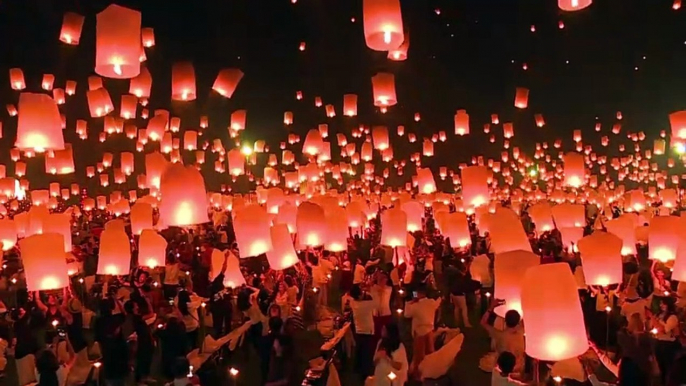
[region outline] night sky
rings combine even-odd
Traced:
[[[499,139],[491,145],[482,129],[492,113],[499,113],[501,122],[513,121],[516,129],[512,144],[531,151],[535,142],[563,138],[569,145],[573,128],[583,130],[584,143],[595,144],[600,136],[609,134],[617,111],[623,112],[622,133],[644,131],[651,139],[669,128],[668,113],[686,108],[686,9],[672,10],[672,0],[596,0],[589,8],[573,13],[560,11],[555,0],[401,0],[404,24],[410,35],[408,61],[390,62],[385,54],[365,47],[360,0],[255,0],[150,0],[115,2],[142,12],[143,27],[154,27],[156,46],[145,50],[154,82],[149,109],[166,108],[182,119],[182,128],[197,128],[200,114],[210,116],[209,138],[222,138],[229,149],[227,126],[232,110],[247,109],[247,128],[240,139],[250,143],[264,137],[277,153],[289,130],[303,135],[320,123],[329,123],[333,154],[337,154],[336,132],[350,133],[357,125],[387,125],[392,135],[400,123],[420,138],[414,145],[403,138],[392,139],[398,159],[421,149],[421,139],[445,129],[451,139],[435,145],[437,156],[422,162],[435,168],[446,165],[453,169],[475,155],[497,156],[502,149],[502,128],[492,127]],[[87,76],[94,75],[95,15],[112,2],[97,0],[1,0],[0,7],[0,95],[3,105],[17,102],[19,93],[9,88],[8,69],[22,67],[29,91],[39,91],[43,73],[56,74],[55,87],[63,87],[67,79],[78,81],[77,94],[59,109],[68,116],[65,140],[74,144],[77,172],[72,176],[59,177],[60,181],[84,180],[84,165],[95,165],[104,150],[133,150],[135,142],[122,136],[102,144],[96,142],[103,120],[89,118],[86,102]],[[171,63],[188,60],[194,63],[199,97],[194,102],[170,103]],[[395,73],[398,104],[382,115],[372,104],[371,76],[380,71]],[[220,97],[210,89],[219,69],[237,67],[246,73],[231,100]],[[73,11],[87,17],[79,46],[69,46],[58,41],[64,11]],[[2,109],[4,135],[0,142],[0,162],[9,164],[8,150],[15,140],[16,119]],[[464,137],[453,136],[453,116],[458,108],[468,110],[472,134]],[[56,177],[45,177],[42,159],[29,161],[29,173],[33,188]],[[345,93],[357,93],[359,117],[349,118],[342,115],[342,98]],[[118,112],[119,95],[128,91],[129,80],[104,79]],[[515,87],[530,88],[529,107],[522,111],[513,106]],[[76,118],[89,120],[90,135],[88,141],[79,141],[73,130]],[[336,107],[337,117],[328,119],[323,108],[314,107],[315,95]],[[294,111],[295,124],[287,128],[283,124],[284,111]],[[547,126],[537,129],[532,115],[543,113]],[[210,185],[219,181],[219,175],[206,176]],[[602,133],[593,132],[596,119],[602,124]],[[296,91],[302,91],[304,98],[296,101]],[[298,49],[301,42],[307,43],[304,52]],[[422,121],[412,119],[418,111]]]

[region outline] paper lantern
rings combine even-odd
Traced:
[[[523,311],[526,316],[525,326],[526,338],[526,354],[536,359],[547,361],[560,361],[577,357],[585,353],[588,349],[588,340],[581,305],[579,299],[576,281],[567,263],[556,263],[535,266],[527,269],[524,278],[521,294]]]
[[[585,164],[584,155],[577,153],[566,153],[564,159],[565,185],[576,188],[583,186],[585,183]]]
[[[413,232],[418,231],[423,229],[423,219],[425,211],[423,205],[417,201],[411,200],[401,204],[401,208],[404,213],[405,211],[407,222],[406,220],[407,225],[406,232]],[[357,226],[360,226],[364,223],[360,222]],[[357,209],[361,211],[361,207]]]
[[[100,89],[90,90],[86,93],[89,108],[90,116],[93,118],[102,117],[114,110],[110,95],[105,88],[98,88]]]
[[[52,233],[43,234],[30,236],[19,241],[19,247],[21,251],[21,257],[28,291],[43,291],[54,290],[64,288],[70,285],[65,254],[63,250],[64,242],[60,234]]]
[[[577,11],[586,8],[592,4],[592,0],[558,0],[558,6],[561,10],[566,11]]]
[[[153,47],[155,44],[155,39],[154,32],[153,28],[145,27],[147,28],[142,28],[141,33],[141,38],[143,46],[147,48]]]
[[[461,173],[462,187],[462,198],[465,204],[471,207],[478,207],[487,203],[490,199],[490,195],[488,187],[488,169],[484,166],[470,166],[462,169]]]
[[[673,138],[686,139],[686,110],[681,110],[683,111],[678,111],[670,114],[669,117],[671,128]]]
[[[286,269],[291,267],[299,262],[299,259],[295,251],[288,227],[286,224],[275,224],[270,229],[271,240],[273,248],[266,253],[270,268],[278,271]]]
[[[585,280],[588,285],[592,285],[607,286],[613,284],[618,284],[622,282],[622,259],[621,255],[622,245],[622,240],[614,234],[596,231],[592,235],[586,236],[578,241],[578,249],[581,255],[583,269]]]
[[[402,16],[400,4],[400,0],[363,0],[363,20],[365,40],[368,47],[373,50],[380,51],[388,51],[398,48],[404,41]]]
[[[65,148],[60,115],[57,104],[50,96],[45,94],[21,93],[19,97],[19,114],[17,126],[17,138],[14,146],[21,150],[32,150],[38,152],[43,152],[47,150],[61,150]]]
[[[584,205],[564,203],[559,205],[553,206],[551,209],[552,214],[557,228],[583,227],[586,223],[585,218],[585,210]]]
[[[345,94],[343,98],[343,107],[344,115],[352,117],[357,115],[357,94]]]
[[[177,101],[188,101],[196,99],[196,84],[194,68],[190,62],[183,62],[179,63],[175,63],[172,67],[172,100]]]
[[[469,116],[465,110],[458,110],[454,118],[455,132],[456,135],[464,135],[469,134],[470,130],[469,125]]]
[[[333,252],[342,252],[348,249],[347,241],[349,234],[348,226],[346,221],[340,221],[346,217],[346,212],[344,208],[337,205],[330,208],[325,211],[326,227],[326,240],[324,245],[324,249]]]
[[[144,229],[153,229],[153,208],[150,204],[142,202],[137,202],[131,207],[130,214],[131,231],[133,235],[140,235]]]
[[[418,192],[425,194],[429,194],[433,193],[437,190],[435,181],[432,173],[429,168],[417,168],[417,176]]]
[[[129,92],[139,98],[149,98],[152,84],[152,77],[149,71],[146,67],[142,67],[138,76],[131,78],[129,88]]]
[[[67,12],[64,14],[62,28],[60,34],[59,40],[67,44],[74,45],[78,45],[79,43],[83,25],[84,21],[84,16],[71,12]]]
[[[234,208],[235,216],[233,223],[241,258],[244,258],[261,255],[273,249],[270,231],[270,222],[269,217],[265,209],[258,205],[249,205],[239,209]]]
[[[138,261],[139,265],[148,267],[152,269],[157,267],[164,266],[166,257],[167,240],[154,230],[150,229],[144,229],[140,234],[140,238],[138,244]]]
[[[449,238],[453,248],[459,247],[460,248],[465,248],[471,245],[471,237],[466,213],[456,212],[453,213],[447,213],[443,218],[443,224],[441,228],[441,232],[445,238]]]
[[[404,40],[402,44],[398,48],[390,50],[388,52],[387,58],[394,61],[403,61],[407,59],[410,42],[410,38],[409,33],[405,32],[404,35]]]
[[[17,240],[17,228],[14,220],[8,218],[0,219],[0,241],[2,250],[6,252],[14,248],[16,244]]]
[[[46,234],[52,233],[61,235],[63,242],[63,253],[70,253],[72,249],[71,214],[56,213],[54,214],[50,214],[44,219],[42,227],[43,233]]]
[[[245,162],[245,157],[239,149],[231,149],[227,154],[229,173],[230,175],[235,176],[244,174]]]
[[[543,114],[536,114],[534,115],[536,126],[538,127],[542,127],[545,125],[545,121],[542,115]]]
[[[391,208],[382,213],[381,218],[382,229],[381,232],[381,245],[389,246],[394,248],[407,246],[407,214],[399,208]]]
[[[374,106],[384,107],[388,106],[392,106],[397,103],[395,85],[394,75],[390,73],[378,73],[372,77],[372,83],[374,102]]]
[[[97,274],[108,275],[127,275],[130,271],[130,262],[131,258],[130,243],[128,236],[122,227],[118,226],[106,226],[101,234],[100,239]]]
[[[220,70],[214,83],[212,89],[221,95],[226,98],[231,98],[241,80],[244,75],[242,71],[238,69],[232,68],[228,68]]]
[[[130,79],[140,74],[141,34],[141,13],[130,9],[113,4],[109,6],[97,15],[96,30],[96,57],[95,72],[101,76],[118,79]]]
[[[244,130],[246,126],[246,122],[247,110],[237,110],[232,113],[230,118],[231,124],[230,126],[232,130],[237,131]]]
[[[529,89],[521,87],[517,87],[519,88],[516,88],[516,92],[514,105],[518,108],[523,109],[527,108],[528,104]]]
[[[514,250],[518,250],[531,251],[531,246],[518,215],[510,209],[504,208],[499,208],[490,218],[488,230],[491,238],[491,248],[494,253],[502,253]]]
[[[160,189],[160,183],[161,177],[166,168],[167,168],[168,162],[163,155],[158,152],[153,152],[145,155],[146,186]]]
[[[648,229],[648,236],[649,258],[655,260],[665,263],[672,260],[675,260],[680,240],[679,231],[679,217],[673,216],[660,216],[651,218]]]
[[[226,258],[226,268],[224,275],[223,285],[228,288],[238,288],[246,284],[245,278],[241,272],[239,260],[234,254],[229,251],[222,251],[218,249],[213,249],[211,255],[212,269],[210,277],[212,281],[218,276]]]
[[[162,198],[159,206],[160,212],[160,220],[167,226],[179,226],[181,227],[200,224],[208,222],[207,211],[207,198],[204,179],[200,173],[196,168],[191,166],[185,167],[180,164],[174,163],[168,165],[161,177],[160,182],[160,193]]]
[[[325,214],[322,208],[315,203],[307,201],[300,204],[297,209],[296,216],[296,224],[299,246],[303,247],[314,247],[321,246],[325,243],[327,227]]]
[[[9,71],[10,82],[12,90],[22,90],[26,87],[25,82],[23,71],[19,68],[11,68]]]
[[[324,142],[322,137],[319,131],[312,128],[307,134],[306,138],[303,144],[303,153],[314,156],[322,152],[324,147]]]
[[[525,316],[522,309],[522,287],[524,283],[524,278],[527,271],[530,267],[539,266],[541,257],[529,251],[517,250],[503,253],[496,253],[494,263],[495,289],[494,298],[505,300],[505,304],[495,308],[495,313],[499,316],[504,317],[508,310],[515,310],[523,317]],[[528,317],[526,323],[528,327]]]
[[[550,205],[546,202],[540,202],[531,206],[528,210],[530,216],[535,225],[539,235],[544,232],[551,231],[555,226],[552,215],[552,211]]]
[[[423,156],[428,157],[432,157],[434,154],[434,146],[433,142],[429,139],[424,139],[422,146],[422,152]]]

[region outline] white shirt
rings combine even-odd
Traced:
[[[440,299],[423,298],[416,301],[408,302],[405,307],[404,314],[406,318],[412,318],[412,331],[414,336],[422,336],[427,334],[433,330],[436,311],[440,305]]]
[[[496,367],[492,372],[491,386],[519,386],[524,384],[508,377],[501,375],[499,370]]]
[[[359,301],[353,300],[349,304],[352,310],[356,334],[374,335],[374,325],[373,314],[376,308],[376,303],[372,300]]]
[[[674,336],[676,328],[677,328],[679,323],[676,315],[670,315],[666,321],[658,320],[663,325],[665,332],[657,334],[655,337],[657,340],[666,341],[675,341],[676,337]]]
[[[328,283],[329,280],[327,275],[328,275],[333,271],[334,267],[333,263],[323,258],[319,258],[319,264],[315,266],[312,266],[312,272],[313,284],[320,285]]]
[[[353,284],[358,284],[363,282],[366,274],[366,271],[364,266],[360,264],[356,264],[354,270],[354,275]]]
[[[392,367],[391,363],[387,360],[381,360],[376,364],[374,374],[374,386],[403,386],[407,380],[408,368],[409,367],[406,350],[403,344],[401,343],[398,349],[389,354],[391,360],[402,364],[401,368],[398,370]],[[391,372],[395,373],[395,378],[392,380],[388,377]],[[378,351],[380,343],[379,341],[376,351]]]
[[[391,315],[390,302],[391,296],[393,291],[392,287],[386,286],[374,286],[371,291],[371,295],[376,304],[375,316],[387,316]]]
[[[640,315],[642,321],[646,320],[645,319],[645,308],[650,306],[647,300],[642,298],[637,299],[639,300],[631,301],[624,301],[621,307],[621,314],[628,319],[634,314],[637,313]]]

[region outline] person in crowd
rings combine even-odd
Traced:
[[[675,305],[672,298],[661,298],[659,306],[660,312],[656,314],[649,312],[646,314],[651,332],[655,338],[655,358],[659,367],[662,382],[664,383],[671,367],[680,345],[677,339],[680,334],[679,322],[676,313]]]
[[[199,322],[198,311],[199,304],[195,302],[191,301],[190,293],[186,289],[178,292],[176,304],[175,305],[175,311],[178,318],[185,324],[186,336],[191,348],[196,348],[198,341]]]
[[[401,340],[399,329],[397,323],[389,323],[384,325],[382,331],[381,340],[378,342],[374,356],[374,362],[375,366],[374,375],[374,386],[385,386],[404,385],[408,378],[408,360],[406,350]]]
[[[369,296],[364,293],[359,285],[353,285],[350,292],[351,299],[350,306],[352,312],[354,328],[354,336],[356,347],[356,372],[363,380],[372,374],[372,364],[375,343],[374,338],[374,320],[373,316],[378,304]]]
[[[467,293],[473,292],[474,288],[467,266],[459,261],[452,261],[445,267],[445,276],[448,281],[448,286],[450,293],[450,299],[453,306],[453,314],[456,325],[462,325],[466,328],[472,328],[469,318],[469,311],[467,303]]]
[[[197,376],[193,375],[190,364],[187,358],[183,357],[177,357],[172,361],[173,373],[173,378],[172,382],[166,384],[166,386],[200,386],[200,381]]]
[[[504,352],[508,352],[514,356],[516,361],[512,372],[518,374],[524,371],[525,359],[525,345],[524,330],[521,324],[521,318],[519,313],[515,310],[510,310],[506,312],[504,320],[505,322],[505,330],[500,330],[494,327],[495,316],[494,312],[495,308],[505,304],[504,300],[496,299],[491,304],[482,318],[480,323],[486,330],[494,341],[496,354],[499,355]]]
[[[374,313],[374,333],[377,340],[381,337],[383,327],[391,322],[392,316],[390,305],[393,288],[392,284],[385,272],[378,270],[374,278],[374,284],[370,290],[370,294],[376,305],[376,309]]]
[[[126,386],[126,380],[130,374],[129,349],[126,339],[122,332],[122,326],[119,324],[109,324],[102,345],[102,375],[105,381],[105,386]]]
[[[433,333],[436,314],[441,302],[440,299],[434,299],[427,297],[427,289],[425,285],[419,285],[413,294],[413,299],[406,303],[404,313],[404,317],[412,319],[413,353],[412,362],[409,369],[410,373],[417,379],[420,375],[417,370],[419,365],[425,356],[434,351],[434,344]]]
[[[312,268],[312,276],[313,286],[318,289],[319,295],[318,300],[319,298],[318,304],[326,306],[328,305],[328,299],[330,274],[334,269],[334,264],[326,257],[322,255],[321,257],[317,258],[316,256],[309,260],[309,262]]]
[[[47,299],[47,306],[42,300],[39,292],[34,292],[33,298],[38,309],[43,316],[46,323],[47,330],[46,333],[46,342],[50,343],[58,336],[58,329],[62,329],[66,327],[68,323],[72,322],[72,315],[67,310],[68,290],[65,286],[63,293],[63,302],[60,302],[56,295],[52,294],[48,294]]]
[[[498,355],[496,367],[493,369],[491,379],[491,386],[515,386],[524,385],[526,384],[512,377],[514,376],[517,363],[516,357],[512,352],[504,351]]]
[[[174,251],[170,251],[167,257],[167,260],[165,265],[163,286],[164,292],[164,297],[167,299],[175,299],[179,285],[180,263],[178,260]]]
[[[65,386],[66,384],[69,372],[76,358],[73,354],[67,363],[59,363],[58,359],[54,351],[49,349],[44,349],[36,357],[35,363],[37,386]]]
[[[140,312],[140,308],[136,302],[129,300],[124,305],[127,319],[135,338],[131,339],[135,342],[135,379],[138,384],[145,383],[150,383],[155,381],[150,377],[151,371],[151,367],[155,348],[153,338],[150,329],[144,320]]]
[[[163,375],[168,379],[174,379],[175,370],[174,365],[176,358],[184,357],[191,351],[191,347],[187,339],[178,339],[186,334],[186,330],[185,323],[176,317],[172,316],[167,320],[166,324],[158,326],[157,333],[161,342],[162,365]]]
[[[231,289],[225,287],[224,282],[225,274],[227,263],[227,259],[225,258],[219,273],[210,284],[210,289],[209,310],[212,316],[212,320],[215,338],[217,339],[231,331],[231,324],[233,313],[233,303],[232,298],[233,294]]]
[[[654,352],[652,339],[645,330],[645,326],[639,313],[634,313],[623,324],[617,334],[617,343],[618,345],[617,358],[631,358],[646,376],[650,375],[655,364]]]

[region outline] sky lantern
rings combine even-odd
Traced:
[[[519,88],[516,88],[516,92],[514,105],[518,108],[523,109],[527,108],[528,105],[529,89],[521,87],[517,87]]]
[[[184,133],[184,149],[187,150],[192,151],[197,149],[197,142],[198,132],[193,130],[189,130],[185,132]]]
[[[527,269],[540,265],[540,257],[530,251],[518,250],[501,253],[495,253],[494,268],[495,289],[494,298],[505,300],[505,304],[495,308],[495,312],[498,316],[504,317],[508,310],[516,310],[523,317],[525,316],[522,311],[522,287]],[[528,317],[526,323],[528,327]]]
[[[92,118],[96,118],[105,116],[114,109],[110,95],[108,91],[104,88],[97,88],[99,89],[90,90],[86,93],[89,109],[89,111]]]
[[[162,154],[158,152],[153,152],[145,155],[145,168],[146,174],[145,174],[147,181],[146,185],[149,187],[154,187],[159,189],[160,185],[160,181],[162,174],[165,170],[167,166],[168,162]]]
[[[592,0],[558,0],[558,6],[561,10],[566,11],[577,11],[586,8],[592,4]]]
[[[54,290],[64,288],[69,286],[69,279],[65,254],[63,247],[64,243],[60,234],[52,233],[43,234],[30,236],[19,241],[24,272],[28,291],[43,291]]]
[[[536,226],[536,230],[540,236],[544,232],[551,231],[555,226],[552,215],[552,211],[549,203],[544,201],[545,202],[540,202],[533,205],[527,210],[532,220]]]
[[[584,205],[580,204],[563,203],[552,207],[551,211],[557,228],[563,228],[582,227],[586,225],[585,216],[585,210]]]
[[[228,151],[227,155],[228,163],[228,170],[230,175],[235,176],[241,175],[245,173],[245,156],[240,149],[235,148]]]
[[[407,214],[402,210],[398,208],[391,208],[381,213],[382,232],[381,230],[381,245],[389,246],[394,248],[399,247],[405,247],[407,244]]]
[[[325,214],[322,207],[313,202],[307,201],[302,203],[297,207],[296,218],[296,223],[298,238],[298,243],[304,250],[304,247],[315,247],[323,245],[326,241],[326,237],[327,227]]]
[[[555,263],[535,266],[528,268],[523,276],[521,295],[522,307],[525,316],[526,354],[537,359],[547,361],[559,361],[574,358],[583,354],[588,350],[588,340],[581,306],[578,295],[577,283],[567,263]]]
[[[372,83],[374,102],[374,106],[383,107],[395,105],[397,103],[395,85],[394,75],[390,73],[385,73],[381,72],[372,77]]]
[[[138,244],[138,264],[153,269],[157,267],[164,266],[166,257],[167,241],[156,231],[152,229],[145,229],[141,232]]]
[[[322,152],[324,146],[323,139],[319,130],[315,129],[312,129],[308,131],[307,135],[303,144],[303,153],[314,156]]]
[[[155,39],[154,32],[153,28],[147,27],[146,28],[142,28],[141,33],[141,38],[143,46],[147,48],[153,47],[155,44]]]
[[[664,263],[670,261],[675,260],[680,241],[679,232],[679,217],[673,216],[656,216],[651,219],[648,228],[648,236],[649,258]]]
[[[218,74],[213,85],[212,89],[218,93],[222,96],[226,98],[231,98],[242,78],[243,78],[244,74],[240,69],[232,68],[221,69]]]
[[[131,207],[130,214],[131,231],[133,235],[140,235],[144,229],[153,229],[153,208],[150,204],[143,202],[137,202]]]
[[[72,45],[78,45],[79,43],[83,25],[84,21],[84,16],[77,14],[73,12],[66,12],[63,18],[63,22],[60,34],[59,40],[67,44]]]
[[[152,77],[148,69],[144,66],[140,68],[140,73],[136,76],[130,79],[129,88],[129,93],[134,95],[139,98],[149,98],[151,90],[152,82]]]
[[[236,110],[231,114],[230,121],[230,126],[232,130],[236,131],[245,130],[246,124],[247,114],[247,110]]]
[[[177,101],[188,101],[196,99],[196,83],[194,67],[191,62],[182,62],[176,63],[172,66],[172,100]]]
[[[11,68],[9,71],[10,82],[12,90],[22,90],[26,87],[25,82],[23,71],[19,68]]]
[[[101,76],[118,79],[130,79],[140,74],[141,35],[141,12],[112,4],[97,15],[96,30],[96,57],[95,72]]]
[[[419,202],[415,200],[411,200],[401,204],[401,209],[405,212],[407,220],[407,232],[413,232],[418,231],[423,229],[423,225],[424,209],[423,205]]]
[[[490,195],[488,187],[488,169],[484,166],[471,166],[463,168],[461,171],[462,187],[462,199],[469,207],[477,207],[487,203],[490,199]]]
[[[618,284],[622,282],[622,259],[621,255],[622,247],[622,239],[613,234],[599,231],[595,231],[593,234],[581,238],[578,242],[578,249],[581,255],[583,269],[585,280],[588,285],[609,286],[607,285]]]
[[[585,168],[585,162],[583,154],[570,152],[570,153],[565,154],[564,161],[565,185],[578,188],[585,184],[585,177],[586,173]]]
[[[345,116],[352,117],[357,115],[357,100],[358,98],[356,94],[345,94],[343,98],[343,110]]]
[[[402,44],[398,48],[389,50],[388,53],[387,58],[394,61],[403,61],[407,59],[410,42],[410,37],[408,32],[404,32],[404,40]]]
[[[266,253],[267,259],[271,268],[278,271],[286,269],[291,267],[299,262],[299,259],[295,251],[289,231],[288,224],[279,223],[271,226],[270,229],[270,233],[272,245],[272,249]]]
[[[136,112],[138,100],[136,96],[132,95],[122,95],[121,98],[120,113],[120,117],[124,119],[131,119],[136,118]]]
[[[43,223],[43,233],[47,234],[49,233],[53,233],[62,235],[63,246],[62,244],[63,252],[67,253],[72,251],[72,244],[71,221],[71,215],[62,213],[52,213],[47,216]]]
[[[19,97],[19,114],[17,126],[17,138],[14,146],[21,150],[32,150],[38,152],[43,152],[47,150],[61,150],[65,148],[60,115],[57,104],[50,96],[45,94],[21,93]]]
[[[386,149],[390,146],[388,130],[386,126],[374,126],[372,129],[372,136],[374,147],[374,149],[382,151]]]
[[[454,115],[455,135],[464,135],[469,134],[470,130],[469,125],[469,116],[465,110],[457,110],[455,117]]]
[[[326,240],[324,245],[324,249],[333,252],[339,252],[346,251],[348,247],[347,239],[349,236],[348,226],[347,222],[341,220],[346,218],[346,212],[344,208],[337,205],[330,208],[325,211],[326,225]]]
[[[17,240],[17,228],[14,220],[8,218],[0,219],[0,246],[3,251],[8,251],[14,248],[16,244]]]
[[[417,178],[418,190],[420,193],[429,194],[433,193],[437,190],[435,181],[432,172],[429,168],[417,168]]]
[[[545,125],[545,121],[542,114],[535,114],[534,117],[536,126],[539,127],[539,128],[544,126]]]
[[[230,251],[224,251],[217,249],[212,249],[211,260],[212,267],[210,277],[212,281],[220,274],[223,263],[226,258],[226,268],[224,275],[223,286],[230,288],[238,288],[246,284],[246,280],[241,271],[239,259]]]
[[[489,222],[489,226],[488,230],[491,238],[491,248],[494,253],[501,253],[516,250],[522,250],[531,251],[531,246],[518,215],[510,209],[504,208],[499,208],[496,212],[491,215]]]
[[[404,42],[403,25],[400,0],[363,0],[363,20],[365,40],[368,47],[373,50],[380,51],[388,51],[396,49]]]
[[[53,74],[44,74],[43,77],[42,84],[41,82],[41,87],[45,90],[49,91],[53,89],[53,86],[55,78]]]
[[[669,117],[672,132],[672,136],[679,139],[686,139],[686,110],[681,110],[683,111],[678,111],[670,114]]]
[[[251,204],[239,209],[234,209],[235,215],[233,223],[241,259],[260,255],[271,251],[273,248],[270,231],[270,222],[269,215],[263,207],[255,204]]]
[[[423,156],[428,157],[432,157],[434,154],[434,143],[429,139],[425,138],[423,142],[422,151]]]
[[[467,217],[467,215],[463,212],[456,212],[452,213],[448,213],[444,218],[443,224],[441,231],[445,238],[449,238],[453,248],[465,248],[471,245],[471,239]]]
[[[186,167],[177,163],[168,164],[160,180],[160,193],[162,198],[159,206],[160,220],[167,226],[178,226],[182,227],[200,224],[208,222],[207,211],[207,195],[205,189],[205,183],[203,178],[199,171],[193,166]]]
[[[105,227],[100,237],[100,244],[98,260],[97,274],[106,275],[127,275],[130,271],[130,265],[131,255],[129,238],[124,229],[116,226]],[[109,222],[118,221],[119,220],[113,220]]]

